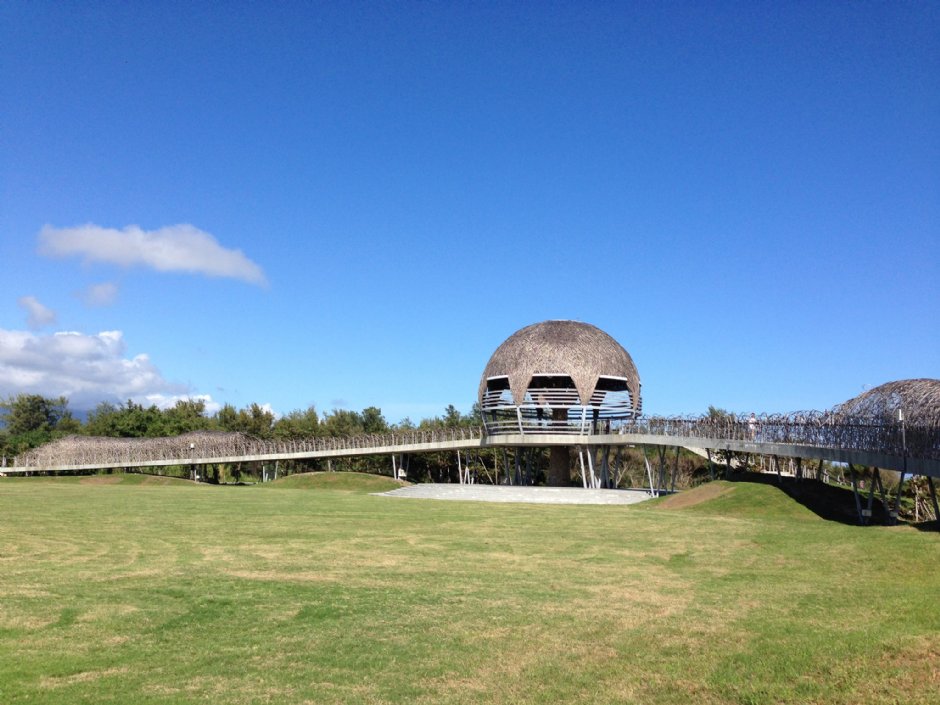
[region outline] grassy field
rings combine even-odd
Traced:
[[[0,480],[0,703],[634,703],[939,703],[940,699],[940,536],[908,527],[855,527],[821,520],[772,486],[719,482],[677,497],[630,507],[510,505],[393,499],[369,495],[393,481],[338,475],[294,478],[262,487],[219,487],[135,477]]]

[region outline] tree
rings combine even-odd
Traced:
[[[226,403],[216,414],[214,418],[214,423],[220,430],[228,432],[234,432],[238,430],[238,412],[233,405]]]
[[[36,432],[51,432],[57,425],[60,420],[68,414],[66,397],[60,397],[53,399],[34,394],[19,394],[0,403],[0,412],[3,416],[3,422],[8,433],[12,435],[20,435]]]
[[[256,403],[252,403],[248,407],[241,409],[238,413],[237,430],[259,438],[270,438],[273,434],[273,430],[275,419],[273,413],[267,409]]]
[[[3,425],[3,432],[4,453],[16,454],[50,441],[57,436],[74,430],[76,423],[67,407],[68,403],[66,397],[48,398],[34,394],[19,394],[0,402],[0,419]]]
[[[205,404],[204,400],[181,399],[171,408],[163,411],[163,427],[158,435],[165,436],[174,436],[198,430],[203,430],[209,428],[209,421],[205,414]]]
[[[305,410],[294,410],[283,416],[275,422],[273,431],[276,438],[308,438],[318,435],[320,431],[320,421],[315,407],[311,405]]]
[[[322,426],[324,431],[324,435],[336,437],[343,437],[363,434],[363,425],[361,416],[357,412],[343,409],[334,409],[332,413],[328,413],[325,417]]]
[[[461,426],[462,416],[457,408],[451,404],[446,407],[443,419],[443,425],[449,428]]]
[[[132,438],[153,437],[173,434],[167,430],[163,413],[154,405],[146,407],[129,399],[122,404],[116,405],[103,401],[89,414],[84,430],[88,435],[99,436]]]
[[[360,416],[363,432],[371,434],[379,434],[388,432],[388,424],[379,408],[372,406],[363,410]]]

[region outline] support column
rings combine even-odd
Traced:
[[[550,449],[550,463],[548,477],[548,486],[562,487],[570,485],[571,476],[570,469],[570,451],[568,446],[552,446]]]

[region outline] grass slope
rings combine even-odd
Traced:
[[[773,485],[742,482],[714,481],[681,493],[660,498],[649,503],[652,508],[681,510],[728,517],[763,519],[819,520],[819,516],[806,507],[796,501],[779,487]]]
[[[773,487],[755,490],[768,500],[766,515],[756,514],[751,489],[735,483],[733,492],[684,510],[637,507],[514,505],[426,501],[397,502],[356,491],[280,492],[254,487],[91,485],[69,481],[0,481],[0,702],[6,703],[559,703],[940,703],[940,536],[907,528],[859,528],[773,510]]]

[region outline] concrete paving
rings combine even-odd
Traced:
[[[618,490],[517,486],[441,484],[427,483],[411,485],[383,493],[375,493],[384,496],[405,498],[513,503],[564,504],[592,505],[613,505],[634,504],[651,498],[647,491],[639,490]]]

